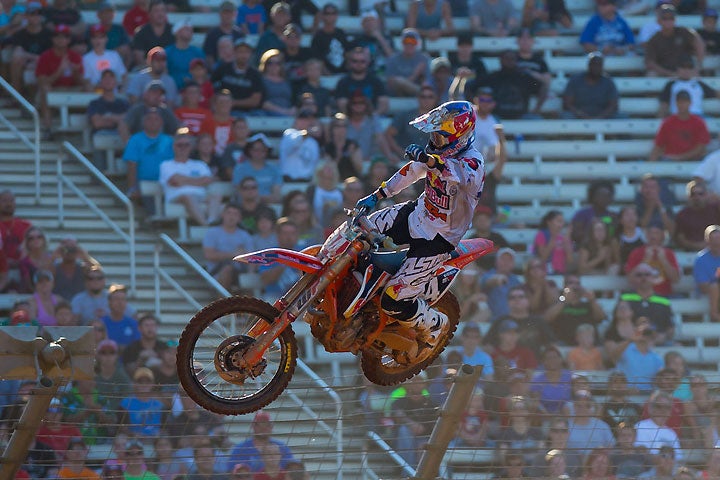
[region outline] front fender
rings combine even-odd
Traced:
[[[271,248],[255,252],[239,255],[233,258],[234,261],[251,264],[260,265],[269,265],[275,263],[280,263],[307,273],[312,273],[316,272],[322,268],[322,263],[314,256],[304,253],[282,248]]]

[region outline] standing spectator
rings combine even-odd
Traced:
[[[172,145],[173,141],[172,137],[163,133],[163,119],[158,109],[149,109],[143,116],[143,130],[135,134],[130,138],[122,158],[127,164],[127,180],[128,188],[127,195],[134,199],[140,198],[139,181],[145,180],[152,181],[160,181],[160,166],[162,162],[173,157]]]
[[[332,3],[327,3],[322,7],[321,16],[322,21],[320,27],[313,35],[311,45],[311,49],[315,56],[323,61],[324,66],[328,73],[333,74],[344,72],[344,54],[348,44],[347,36],[344,30],[337,27],[337,23],[339,12],[338,7]]]
[[[578,272],[582,274],[604,274],[617,275],[620,271],[620,266],[618,252],[609,233],[610,226],[601,220],[596,218],[592,224],[592,235],[588,238],[579,247]]]
[[[636,446],[645,447],[650,455],[659,455],[662,451],[662,447],[669,447],[677,453],[678,460],[682,459],[679,439],[676,433],[670,428],[666,426],[672,407],[672,398],[667,394],[656,390],[650,397],[649,402],[649,418],[639,421],[635,426],[637,434],[635,444]]]
[[[693,265],[693,275],[696,286],[701,293],[706,294],[708,293],[710,285],[717,282],[716,272],[720,266],[720,223],[707,226],[704,233],[705,247],[698,254]],[[715,310],[711,308],[711,312]]]
[[[623,425],[632,428],[640,420],[642,412],[642,408],[627,397],[628,393],[628,386],[627,379],[624,373],[619,371],[613,371],[608,377],[607,387],[606,391],[607,397],[605,401],[600,408],[598,416],[614,430],[619,443]],[[634,442],[634,429],[632,434]]]
[[[37,61],[40,55],[52,47],[52,31],[43,25],[42,6],[41,2],[31,1],[27,4],[25,15],[21,24],[25,24],[6,41],[12,46],[10,65],[10,83],[18,92],[27,93],[24,77],[25,72],[35,72],[37,67]]]
[[[153,80],[146,85],[142,97],[142,101],[131,106],[118,126],[118,132],[123,142],[126,143],[130,136],[142,131],[144,119],[148,111],[153,110],[158,112],[161,117],[162,123],[162,132],[167,135],[173,135],[180,125],[177,119],[170,108],[164,103],[165,93],[165,86],[160,80]]]
[[[664,229],[672,235],[674,231],[674,224],[672,211],[675,201],[674,193],[669,189],[668,183],[649,173],[642,176],[639,191],[636,195],[635,203],[640,220],[639,224],[641,228],[646,228],[650,225],[662,225]]]
[[[486,36],[501,37],[509,36],[514,34],[520,24],[520,17],[511,0],[474,0],[469,3],[469,7],[471,26],[473,31]]]
[[[571,387],[572,373],[565,367],[563,358],[561,353],[555,346],[549,346],[542,352],[541,361],[541,368],[532,376],[531,391],[539,400],[545,413],[552,414],[558,414],[566,403],[571,400]]]
[[[419,93],[421,85],[429,80],[429,67],[430,59],[419,47],[422,40],[418,31],[412,28],[405,28],[402,33],[401,38],[402,50],[389,57],[385,72],[388,84],[388,92],[395,96],[415,96]],[[421,2],[414,2],[410,5],[415,5]]]
[[[99,263],[93,258],[79,245],[76,238],[70,235],[66,235],[61,241],[53,256],[60,257],[55,262],[53,268],[55,273],[56,283],[53,292],[66,300],[71,299],[77,294],[84,290],[84,274],[92,266],[99,266]]]
[[[513,287],[521,285],[521,279],[512,272],[515,266],[516,254],[512,249],[506,247],[498,250],[496,256],[495,267],[484,274],[481,280],[481,286],[488,296],[488,304],[493,314],[493,321],[509,312],[509,308],[507,299],[510,289]]]
[[[281,459],[280,464],[282,468],[286,467],[289,462],[296,461],[289,447],[281,441],[272,437],[273,424],[269,414],[263,411],[259,411],[254,416],[251,427],[253,432],[250,438],[234,446],[228,458],[226,470],[233,471],[234,467],[239,464],[246,464],[251,472],[261,472],[264,467],[264,463],[261,457],[261,452],[264,447],[271,443],[279,447]]]
[[[688,91],[690,98],[689,112],[694,115],[703,116],[703,100],[707,98],[717,98],[717,92],[704,82],[698,79],[694,61],[691,57],[685,57],[680,60],[677,71],[677,78],[667,82],[664,87],[659,96],[660,103],[659,116],[666,117],[670,114],[678,114],[678,107],[676,101],[677,94],[682,90]]]
[[[454,28],[450,3],[449,1],[439,0],[417,0],[410,3],[409,5],[405,23],[408,28],[416,29],[420,36],[432,40],[436,40],[443,36],[451,36],[454,32]]]
[[[146,366],[149,367],[154,363],[158,363],[161,352],[167,348],[164,342],[158,339],[158,333],[159,319],[152,314],[142,314],[137,321],[137,325],[140,335],[138,339],[131,342],[123,349],[122,356],[122,362],[128,375],[132,375],[138,367]]]
[[[590,237],[592,230],[592,223],[595,218],[600,218],[605,224],[612,225],[615,223],[616,213],[610,210],[609,207],[614,201],[615,189],[613,184],[606,180],[595,180],[588,183],[587,194],[587,200],[588,206],[581,209],[576,212],[571,221],[570,229],[571,233],[568,237],[577,245],[583,243],[586,239]]]
[[[107,32],[104,26],[100,24],[96,24],[91,26],[89,30],[91,50],[82,57],[84,76],[88,86],[92,90],[97,90],[101,82],[103,73],[107,70],[111,70],[122,83],[127,72],[124,62],[118,52],[107,48],[108,39]]]
[[[262,77],[263,88],[264,90],[262,107],[264,115],[275,116],[290,116],[295,115],[294,101],[291,84],[286,77],[284,66],[284,55],[279,49],[271,49],[266,51],[261,56],[258,69]]]
[[[57,325],[57,320],[55,316],[55,305],[62,299],[52,293],[54,285],[54,276],[49,270],[36,270],[32,277],[34,289],[33,294],[28,301],[30,318],[35,319],[41,326],[53,326]]]
[[[167,69],[169,76],[173,79],[178,90],[181,90],[191,78],[190,71],[190,66],[193,60],[198,59],[204,60],[205,56],[204,52],[198,47],[191,44],[193,36],[193,25],[188,19],[177,23],[173,26],[172,31],[174,38],[174,43],[166,47],[167,63]]]
[[[675,5],[670,4],[664,4],[659,7],[659,21],[661,28],[646,44],[645,57],[645,67],[649,75],[673,76],[676,72],[682,58],[694,56],[697,66],[701,69],[705,53],[704,43],[696,31],[685,27],[679,27],[675,25],[676,15]]]
[[[533,119],[540,118],[538,105],[542,106],[545,100],[546,92],[543,92],[542,83],[525,70],[521,70],[518,66],[518,53],[507,49],[500,55],[500,70],[493,72],[486,77],[476,82],[475,87],[482,86],[488,86],[492,89],[497,105],[494,112],[502,119],[516,119],[520,118]],[[529,110],[529,101],[531,96],[537,96],[536,106],[531,113]]]
[[[614,82],[603,70],[604,60],[603,55],[597,52],[593,52],[588,55],[587,71],[573,76],[567,83],[563,96],[563,118],[597,119],[618,118],[618,103],[619,95]]]
[[[635,40],[631,29],[625,20],[617,11],[616,0],[596,0],[597,13],[591,17],[580,35],[580,41],[586,53],[598,51],[605,55],[624,55],[633,50]]]
[[[234,166],[232,183],[237,186],[247,177],[255,177],[261,201],[272,203],[279,202],[281,197],[280,190],[283,182],[281,172],[276,166],[267,164],[267,162],[271,149],[271,145],[268,138],[261,132],[250,137],[247,142],[245,149],[245,161]]]
[[[537,257],[545,264],[548,271],[557,274],[563,274],[568,270],[573,259],[573,248],[571,240],[563,232],[565,225],[565,220],[562,213],[558,210],[550,210],[542,218],[532,246],[532,253]]]
[[[304,109],[297,114],[292,127],[285,130],[280,143],[279,152],[280,168],[285,181],[296,181],[307,182],[311,180],[320,159],[320,145],[318,141],[322,134],[322,128],[311,111]]]
[[[104,28],[107,38],[106,49],[116,51],[122,59],[125,66],[129,65],[131,61],[130,39],[123,26],[119,24],[114,23],[115,15],[115,7],[113,3],[106,1],[102,1],[99,5],[96,13],[99,24]]]
[[[160,168],[159,181],[163,188],[165,203],[178,203],[182,205],[190,218],[201,226],[207,225],[209,220],[215,220],[219,214],[220,199],[213,195],[209,195],[206,187],[216,180],[205,161],[190,159],[193,145],[193,138],[187,128],[180,128],[175,134],[172,147],[174,154],[172,158],[161,163]]]
[[[260,108],[264,99],[262,77],[258,71],[248,63],[254,50],[247,39],[242,38],[235,41],[234,55],[236,60],[234,64],[226,63],[220,64],[213,72],[211,78],[215,92],[227,89],[232,99],[232,110],[247,113]]]
[[[238,7],[232,1],[226,0],[219,5],[219,23],[208,30],[203,43],[202,50],[207,61],[207,64],[213,66],[217,62],[218,58],[217,48],[219,39],[225,36],[229,36],[233,42],[238,39],[243,37],[245,34],[240,26],[235,24],[238,13]]]
[[[354,47],[347,55],[347,67],[348,73],[340,78],[336,87],[336,99],[339,110],[347,113],[351,111],[348,105],[350,98],[356,96],[362,96],[370,99],[378,115],[383,115],[388,112],[389,104],[389,100],[386,95],[384,83],[370,71],[370,57],[369,50],[364,47]]]
[[[126,92],[131,103],[136,103],[149,84],[153,82],[160,82],[163,86],[165,95],[164,99],[172,109],[179,103],[178,88],[174,80],[168,73],[168,61],[166,51],[163,47],[153,47],[148,52],[146,58],[147,67],[143,69],[131,76]]]
[[[720,54],[720,33],[717,28],[718,20],[718,11],[709,7],[702,13],[702,28],[696,30],[704,42],[705,50],[708,54],[715,55]]]
[[[631,388],[647,394],[652,390],[651,380],[663,366],[663,362],[659,355],[652,350],[654,344],[653,339],[655,332],[647,319],[638,319],[632,338],[621,341],[619,346],[612,354],[612,360],[616,362],[617,369],[625,375]]]
[[[551,0],[525,0],[522,13],[522,27],[529,29],[533,35],[548,36],[555,36],[572,27],[572,16],[567,9],[564,0],[555,1]]]
[[[115,341],[122,349],[141,337],[138,327],[137,321],[133,318],[126,315],[127,303],[127,290],[124,285],[114,284],[108,288],[108,297],[109,313],[101,319],[106,326],[108,338]]]
[[[150,0],[148,8],[148,21],[134,32],[130,33],[133,37],[132,42],[134,61],[136,65],[140,65],[154,47],[166,48],[174,42],[174,37],[172,31],[172,27],[168,20],[166,4],[161,0]]]
[[[590,392],[586,390],[579,390],[574,395],[574,400],[573,404],[575,412],[569,424],[569,429],[568,448],[586,455],[596,448],[609,448],[614,446],[615,440],[609,426],[603,421],[595,417],[593,413],[594,406],[592,396]]]
[[[614,256],[618,259],[620,266],[625,266],[630,253],[635,248],[644,245],[645,241],[643,231],[640,227],[637,209],[634,205],[622,207],[618,217],[618,226],[616,234],[617,238],[613,239]]]
[[[160,480],[160,478],[154,473],[148,470],[143,445],[140,441],[133,439],[134,440],[129,440],[125,447],[125,461],[124,478],[127,480],[135,479],[150,480]]]
[[[69,47],[71,39],[71,31],[69,26],[60,24],[54,27],[52,39],[52,47],[42,53],[38,58],[35,73],[38,85],[38,92],[37,101],[40,107],[42,122],[48,136],[52,125],[51,113],[47,101],[47,95],[49,91],[66,90],[79,90],[84,88],[82,57]]]
[[[677,113],[664,119],[656,135],[654,145],[648,159],[650,161],[662,160],[679,161],[698,161],[705,155],[707,146],[710,141],[710,135],[704,120],[700,116],[690,113],[690,93],[686,90],[679,90],[675,96],[677,108]]]
[[[143,26],[149,22],[149,13],[148,11],[150,0],[134,0],[132,6],[125,14],[122,21],[122,25],[128,37],[132,39],[138,30]]]
[[[251,251],[254,247],[249,233],[239,227],[242,218],[240,206],[229,203],[224,206],[221,216],[221,224],[208,229],[203,240],[203,255],[206,261],[206,268],[211,275],[223,285],[226,289],[231,290],[237,285],[237,276],[241,269],[241,265],[232,260],[235,256]]]
[[[710,198],[704,183],[693,179],[686,186],[688,204],[678,212],[675,219],[676,225],[674,241],[677,246],[686,251],[701,251],[705,246],[705,232],[708,226],[720,224],[720,207],[716,200]]]
[[[661,226],[652,224],[645,229],[646,244],[642,246],[635,248],[630,254],[624,268],[626,273],[632,272],[636,266],[642,263],[648,265],[656,271],[656,278],[654,278],[654,290],[658,295],[669,296],[672,294],[672,284],[678,282],[682,273],[674,252],[671,248],[664,246],[666,241],[666,232]]]

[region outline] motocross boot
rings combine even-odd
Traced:
[[[447,315],[429,306],[426,300],[422,298],[417,298],[418,307],[417,312],[414,317],[404,322],[406,324],[417,330],[419,334],[419,338],[429,344],[432,349],[436,346],[440,338],[443,329],[446,325],[448,321]]]

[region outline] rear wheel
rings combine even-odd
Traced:
[[[407,352],[402,352],[386,349],[382,351],[378,348],[371,348],[361,351],[361,368],[367,379],[378,385],[394,385],[402,382],[414,376],[434,362],[436,358],[440,355],[452,338],[459,322],[460,308],[457,300],[452,293],[448,292],[432,306],[448,316],[448,321],[442,333],[440,339],[434,348],[421,350],[416,359],[409,363],[405,359]]]
[[[197,404],[208,410],[219,414],[232,415],[246,414],[260,409],[277,398],[287,386],[294,372],[297,358],[297,346],[295,336],[290,326],[283,331],[279,337],[266,351],[261,362],[248,368],[238,368],[235,362],[255,340],[249,333],[252,326],[258,321],[271,325],[279,313],[274,307],[263,301],[250,297],[228,297],[213,302],[197,313],[188,324],[181,335],[177,353],[177,369],[180,382],[187,393]]]

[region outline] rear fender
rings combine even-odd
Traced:
[[[444,263],[446,265],[462,269],[468,264],[496,250],[494,243],[490,240],[481,238],[474,238],[461,240],[457,247],[451,254],[451,258]]]
[[[287,249],[277,248],[272,248],[236,256],[233,260],[239,262],[257,265],[269,265],[275,263],[280,263],[307,273],[313,273],[319,271],[322,267],[322,263],[315,257],[308,254]]]

